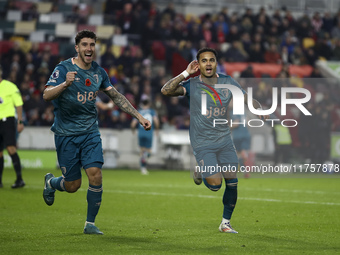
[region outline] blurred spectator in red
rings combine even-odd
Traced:
[[[264,58],[265,62],[270,63],[280,64],[281,62],[281,57],[276,44],[271,44],[269,48],[265,53]]]

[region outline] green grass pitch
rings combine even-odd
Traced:
[[[195,186],[188,171],[151,171],[150,176],[141,176],[138,170],[103,170],[103,181],[104,189],[102,205],[95,224],[104,232],[103,236],[84,235],[82,232],[86,215],[86,201],[87,177],[83,174],[82,188],[73,194],[57,192],[54,205],[50,207],[44,204],[42,194],[45,171],[33,169],[24,169],[23,174],[27,185],[22,189],[12,190],[10,186],[14,180],[14,170],[6,169],[3,176],[4,187],[0,190],[0,254],[163,254],[340,254],[340,179],[337,174],[329,178],[294,178],[261,178],[239,179],[239,198],[232,220],[232,225],[240,234],[219,233],[218,229],[222,212],[222,198],[224,187],[218,192],[209,191],[204,185]],[[51,172],[59,176],[59,169]]]

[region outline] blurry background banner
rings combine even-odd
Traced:
[[[316,64],[319,68],[321,73],[326,77],[330,77],[338,79],[340,82],[340,61],[326,61],[320,60],[316,62]]]
[[[18,154],[20,155],[21,162],[23,169],[27,168],[44,169],[55,169],[57,166],[56,161],[57,163],[56,153],[55,151],[41,150],[18,150]],[[8,151],[4,151],[4,156],[5,168],[12,168],[12,164],[11,159],[7,152]]]
[[[253,73],[255,77],[261,77],[264,75],[268,75],[273,78],[277,77],[277,75],[281,72],[282,68],[282,65],[278,64],[266,63],[225,63],[224,65],[226,70],[229,75],[234,76],[235,74],[239,74],[243,72],[248,66],[251,66],[253,70]],[[289,72],[291,76],[306,77],[310,76],[313,70],[313,67],[309,65],[297,66],[299,65],[290,65],[289,68]],[[340,63],[339,61],[339,65],[340,67]]]
[[[212,0],[208,2],[200,0],[180,0],[166,1],[162,0],[128,1],[101,0],[29,1],[0,0],[0,60],[3,70],[3,78],[17,84],[23,98],[23,115],[26,128],[20,136],[19,149],[37,152],[54,150],[53,135],[49,130],[54,118],[52,103],[43,101],[42,95],[46,83],[54,68],[58,63],[75,55],[74,38],[77,32],[84,29],[89,29],[95,32],[98,38],[96,45],[97,54],[96,60],[107,72],[111,82],[119,92],[125,95],[133,106],[137,108],[143,96],[150,97],[161,123],[161,135],[174,134],[178,136],[187,133],[190,125],[189,104],[186,97],[171,98],[163,96],[160,91],[165,82],[182,72],[196,56],[198,49],[208,46],[218,51],[217,72],[231,75],[245,88],[253,84],[254,97],[265,107],[270,107],[272,102],[272,85],[265,83],[250,82],[244,78],[265,79],[279,78],[288,81],[284,86],[305,88],[311,92],[311,101],[307,106],[313,117],[300,119],[298,109],[288,109],[286,118],[299,119],[299,125],[289,128],[292,142],[289,148],[292,152],[292,161],[305,162],[331,160],[331,132],[340,132],[340,0],[325,1],[305,0],[253,0]],[[127,166],[134,154],[138,162],[137,144],[130,132],[131,117],[115,106],[109,109],[98,109],[98,119],[99,127],[108,131],[103,133],[106,165],[113,168]],[[251,129],[252,143],[251,149],[258,162],[273,160],[275,149],[271,126]],[[159,147],[152,150],[159,154],[150,161],[154,166],[181,159],[186,168],[188,144],[174,145],[161,136]],[[103,93],[99,93],[100,100],[106,104],[110,99]],[[120,142],[121,137],[128,138],[129,144]]]

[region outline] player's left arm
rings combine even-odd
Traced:
[[[260,102],[253,98],[252,101],[252,103],[255,109],[262,109],[262,104],[261,106]],[[269,115],[258,115],[260,119],[265,120],[269,118]],[[244,100],[245,104],[248,104],[248,95],[246,92],[244,95]]]
[[[142,116],[130,103],[126,98],[113,87],[111,86],[107,88],[104,91],[119,108],[125,112],[136,118],[139,122],[144,128],[146,130],[150,130],[151,128],[151,123]]]

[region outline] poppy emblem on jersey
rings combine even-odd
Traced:
[[[218,99],[222,107],[222,102],[220,97],[215,89],[209,85],[208,85],[204,83],[199,83],[207,87],[212,91],[213,91],[214,94],[211,94],[207,89],[201,88],[201,90],[205,91],[213,100],[215,104],[215,106],[217,106],[217,102],[216,102]]]
[[[88,86],[92,85],[91,84],[91,82],[89,78],[88,77],[85,81],[85,85]]]

